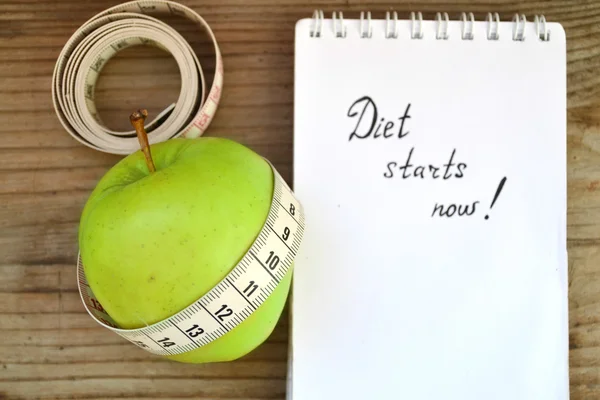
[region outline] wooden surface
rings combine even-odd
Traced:
[[[287,353],[287,313],[268,342],[246,357],[235,362],[210,365],[187,365],[161,360],[97,326],[85,312],[77,294],[74,266],[78,220],[83,204],[97,181],[120,157],[93,151],[73,140],[60,125],[52,107],[50,87],[52,70],[60,50],[75,29],[96,13],[117,3],[113,1],[28,1],[2,0],[0,11],[0,398],[21,399],[44,398],[109,398],[284,399]],[[404,15],[421,10],[428,19],[437,11],[447,11],[455,19],[461,11],[473,11],[478,20],[484,18],[487,11],[498,11],[504,21],[518,11],[531,17],[542,12],[549,20],[564,23],[568,40],[568,233],[570,292],[570,362],[571,394],[573,400],[600,399],[600,1],[590,0],[516,2],[511,0],[456,2],[445,0],[419,2],[419,9],[400,0],[367,5],[357,1],[312,2],[265,0],[206,0],[185,2],[209,21],[219,41],[225,62],[225,83],[222,104],[207,135],[229,137],[242,142],[273,161],[286,180],[291,180],[292,151],[293,29],[296,19],[311,15],[313,7],[344,11],[345,17],[356,16],[361,9],[381,12],[393,8]],[[96,94],[102,117],[114,128],[129,128],[127,117],[132,110],[143,105],[153,115],[176,98],[180,83],[175,62],[169,55],[156,50],[130,49],[106,65]],[[205,41],[184,31],[196,49],[206,51],[201,61],[212,60]]]

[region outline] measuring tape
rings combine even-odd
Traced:
[[[211,290],[186,308],[174,315],[160,322],[138,329],[121,329],[118,325],[106,312],[94,294],[85,276],[83,263],[79,255],[77,269],[79,292],[88,313],[100,324],[149,352],[160,355],[173,355],[190,351],[201,347],[219,338],[241,323],[248,317],[266,300],[291,268],[303,237],[305,217],[302,206],[278,172],[272,167],[274,175],[274,189],[270,209],[265,223],[252,245],[238,264]]]
[[[206,21],[188,7],[171,1],[159,0],[141,0],[128,2],[103,11],[86,22],[76,31],[63,48],[55,66],[52,82],[52,95],[55,111],[62,125],[75,139],[87,146],[103,152],[118,154],[129,154],[139,149],[139,144],[134,130],[121,132],[108,129],[98,115],[94,97],[97,79],[106,62],[122,49],[137,45],[152,45],[171,53],[179,67],[182,78],[182,83],[178,101],[165,109],[152,121],[145,126],[151,144],[180,136],[190,138],[198,137],[203,133],[214,117],[220,98],[223,82],[223,64],[216,38]],[[207,95],[204,74],[197,56],[186,40],[173,28],[159,19],[160,15],[180,16],[191,20],[209,35],[214,46],[216,61],[213,83]]]
[[[118,132],[107,129],[99,117],[94,101],[95,86],[102,68],[110,58],[123,49],[137,45],[153,45],[170,52],[178,63],[182,77],[181,91],[177,103],[171,105],[145,126],[151,144],[177,137],[194,138],[200,136],[211,122],[219,103],[223,81],[223,65],[217,42],[208,24],[192,10],[173,1],[150,0],[128,2],[111,8],[91,18],[72,36],[64,47],[55,66],[52,85],[53,103],[60,122],[73,137],[85,145],[100,151],[117,154],[130,154],[140,149],[135,131]],[[240,261],[215,287],[181,311],[157,323],[136,329],[122,329],[106,311],[95,295],[86,278],[83,260],[79,254],[77,264],[77,279],[80,296],[87,311],[99,324],[123,337],[143,349],[158,355],[174,355],[194,350],[214,341],[240,324],[263,304],[287,273],[291,271],[304,231],[304,213],[301,205],[273,165],[269,163],[273,172],[274,188],[268,216],[258,236]],[[209,92],[205,97],[206,86],[203,72],[197,57],[185,39],[171,27],[158,19],[161,14],[182,16],[193,21],[208,34],[213,41],[216,59],[214,79]]]

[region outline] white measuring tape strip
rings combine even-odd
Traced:
[[[171,52],[179,65],[183,79],[179,99],[145,127],[151,144],[177,137],[195,138],[201,135],[213,118],[219,102],[223,83],[223,65],[217,42],[208,24],[192,10],[175,2],[159,0],[129,2],[113,7],[88,20],[70,39],[61,52],[54,71],[52,89],[54,106],[61,123],[72,136],[85,145],[100,151],[118,154],[130,154],[140,149],[135,131],[115,132],[105,127],[97,113],[94,98],[95,85],[102,67],[119,51],[132,45],[151,44]],[[273,171],[274,190],[268,216],[259,234],[240,262],[211,290],[181,311],[155,324],[135,329],[122,329],[110,316],[96,297],[86,278],[83,262],[79,255],[77,265],[77,277],[80,296],[87,311],[98,323],[151,353],[159,355],[175,355],[199,348],[219,338],[243,322],[267,299],[287,273],[291,272],[293,261],[299,249],[304,230],[304,214],[302,206],[275,168],[269,163]],[[194,21],[209,34],[213,42],[216,56],[215,77],[206,99],[204,76],[199,61],[189,45],[176,31],[155,17],[164,13],[183,16]]]
[[[212,120],[219,102],[223,83],[223,67],[221,55],[215,36],[206,21],[191,9],[178,3],[162,0],[140,0],[118,5],[104,11],[89,20],[73,34],[61,52],[54,69],[52,84],[53,104],[60,121],[66,130],[77,140],[85,145],[100,151],[117,154],[128,154],[140,149],[135,130],[120,132],[107,129],[97,111],[94,100],[95,87],[99,75],[106,62],[118,52],[128,47],[138,45],[154,45],[172,54],[180,69],[182,81],[179,97],[176,103],[169,106],[145,127],[151,144],[179,136],[193,138],[201,135]],[[188,43],[175,29],[158,19],[161,15],[182,16],[194,22],[209,35],[214,45],[216,61],[214,79],[207,97],[205,77],[198,58]]]
[[[290,269],[303,238],[305,217],[302,206],[294,196],[291,190],[273,167],[274,176],[274,190],[271,204],[267,219],[255,241],[241,260],[214,288],[183,310],[168,318],[155,324],[137,329],[120,329],[118,325],[106,312],[95,296],[86,278],[82,261],[79,256],[77,268],[79,291],[87,311],[98,323],[118,334],[151,353],[162,355],[172,355],[191,351],[219,338],[237,326],[255,311],[269,296]]]

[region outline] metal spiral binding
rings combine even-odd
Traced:
[[[315,10],[313,14],[313,25],[310,32],[310,36],[313,37],[321,37],[322,27],[324,16],[324,15],[322,10]]]
[[[364,12],[361,12],[360,17],[360,37],[363,38],[371,38],[372,36],[371,17],[371,13],[367,11],[367,26],[365,31],[364,26]]]
[[[487,34],[487,39],[490,40],[498,40],[499,38],[499,32],[498,34],[500,21],[498,13],[494,13],[492,17],[492,13],[488,13],[487,18],[486,20],[488,25]]]
[[[414,39],[423,39],[422,22],[423,22],[422,13],[420,12],[417,13],[418,19],[418,25],[417,25],[417,21],[415,18],[415,13],[411,11],[411,38]],[[418,26],[418,30],[414,27]]]
[[[335,37],[341,38],[346,37],[346,28],[343,21],[343,13],[339,11],[339,18],[334,11],[332,15],[333,21],[333,25],[334,33]],[[339,24],[337,23],[338,21],[339,19]]]
[[[436,39],[441,40],[447,40],[449,36],[448,37],[447,29],[448,31],[449,18],[448,14],[445,12],[443,13],[444,17],[444,20],[445,24],[442,24],[442,14],[438,12],[436,15],[437,26],[436,33]]]
[[[386,12],[386,38],[398,38],[398,15],[396,11],[393,12],[394,21],[393,30],[391,34],[389,29],[391,25],[390,18],[390,11]]]
[[[474,31],[475,19],[472,12],[467,13],[463,12],[460,17],[461,27],[461,40],[473,40],[475,36]],[[448,30],[450,20],[447,12],[437,12],[435,17],[436,23],[435,39],[440,40],[445,40],[449,39]],[[525,15],[516,13],[512,19],[512,41],[525,41],[525,30],[527,22]],[[387,11],[385,15],[385,38],[399,39],[397,11]],[[420,39],[424,38],[423,25],[423,17],[421,12],[410,12],[410,39]],[[486,39],[491,40],[499,40],[499,33],[500,19],[498,13],[488,13],[486,17],[487,28]],[[372,38],[372,26],[371,11],[360,12],[359,38]],[[346,38],[347,32],[342,12],[332,12],[334,36],[338,38]],[[545,17],[541,15],[536,15],[534,20],[536,28],[536,35],[540,41],[550,41],[550,36]],[[322,37],[324,16],[323,10],[315,10],[312,17],[313,22],[309,37]]]
[[[473,13],[469,13],[469,20],[467,20],[467,14],[463,12],[461,15],[462,26],[461,29],[461,38],[464,40],[473,40],[474,36],[473,30],[474,26],[474,17]]]
[[[540,40],[545,41],[549,41],[550,33],[547,28],[546,21],[544,15],[538,16],[537,14],[535,17],[536,28],[536,32]],[[540,27],[541,24],[541,29]]]
[[[524,41],[525,39],[524,32],[526,24],[526,19],[525,15],[521,14],[522,15],[515,14],[512,20],[514,24],[513,25],[513,40],[518,41]]]

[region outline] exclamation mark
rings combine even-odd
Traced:
[[[507,178],[505,177],[503,177],[498,186],[497,190],[495,194],[492,202],[490,206],[490,210],[491,210],[499,196],[502,190]],[[485,217],[486,220],[490,218],[489,217],[487,214]]]

